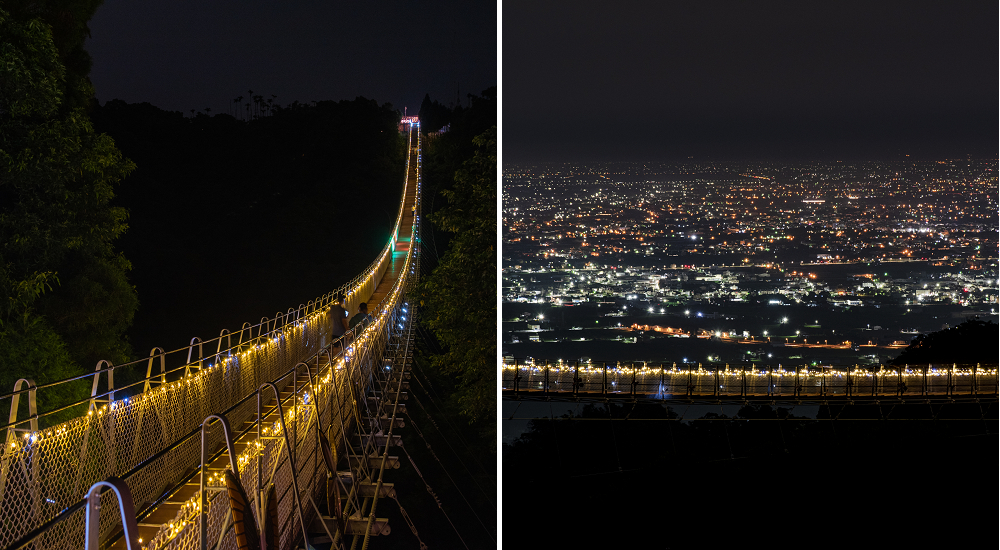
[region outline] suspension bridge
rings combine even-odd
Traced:
[[[501,385],[504,399],[690,400],[727,402],[752,401],[841,400],[851,402],[898,400],[954,401],[959,400],[998,399],[998,365],[906,365],[873,369],[854,367],[777,367],[752,364],[685,365],[639,362],[543,361],[510,359],[503,360]]]
[[[0,548],[69,549],[126,548],[130,550],[236,548],[289,549],[324,544],[367,548],[371,537],[388,534],[392,528],[378,513],[379,505],[396,496],[386,472],[399,467],[399,458],[389,452],[399,445],[413,353],[415,305],[407,296],[419,276],[421,157],[419,121],[413,116],[403,120],[408,146],[405,182],[393,234],[376,260],[347,284],[305,304],[235,331],[223,330],[212,340],[191,339],[189,346],[168,352],[155,347],[148,358],[120,366],[101,361],[92,373],[40,386],[22,378],[0,403],[10,411],[0,465]],[[338,293],[346,296],[343,307],[352,315],[366,302],[371,318],[339,337],[333,334]],[[80,390],[85,385],[90,395],[54,410],[38,411],[39,397]]]

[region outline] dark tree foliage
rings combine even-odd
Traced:
[[[443,127],[451,122],[453,117],[453,111],[436,101],[432,101],[429,94],[425,94],[418,113],[421,124],[421,131],[428,133],[437,132]]]
[[[59,108],[65,114],[76,109],[85,107],[92,101],[93,95],[88,76],[93,62],[89,54],[84,48],[85,41],[91,35],[87,23],[104,0],[3,0],[0,4],[0,9],[6,10],[13,20],[23,22],[38,21],[47,25],[51,30],[52,43],[55,48],[58,61],[65,69],[64,79],[60,84],[62,95],[62,101]]]
[[[723,547],[737,537],[755,533],[778,540],[818,540],[837,536],[838,531],[825,532],[815,523],[827,514],[856,515],[858,522],[908,526],[915,507],[933,510],[935,521],[960,524],[964,522],[995,524],[997,501],[979,498],[984,491],[992,491],[993,474],[986,475],[988,489],[965,479],[946,480],[948,471],[965,468],[993,470],[997,460],[996,401],[982,403],[847,405],[821,405],[813,418],[806,418],[795,408],[750,404],[723,412],[719,405],[678,403],[612,403],[585,406],[579,414],[563,414],[565,403],[520,404],[516,416],[549,415],[556,417],[531,420],[526,431],[503,448],[503,518],[508,519],[544,512],[545,521],[514,521],[519,540],[539,540],[558,531],[561,547],[631,546],[657,548]],[[862,546],[927,546],[928,541],[949,538],[948,532],[916,528],[864,531]],[[983,505],[949,506],[946,502],[975,502]],[[602,523],[593,519],[603,514],[612,516]]]
[[[447,133],[427,136],[424,170],[424,212],[433,223],[424,228],[423,251],[428,260],[440,263],[430,274],[426,273],[420,290],[424,308],[421,322],[431,330],[436,340],[424,356],[449,396],[449,401],[456,411],[466,416],[479,433],[479,445],[495,453],[495,358],[496,188],[496,89],[492,87],[473,99],[469,108],[456,107],[451,114],[451,128]]]
[[[896,365],[929,363],[964,364],[997,364],[998,360],[997,344],[1000,339],[1000,327],[995,323],[976,320],[969,320],[954,327],[936,332],[917,336],[907,348],[892,362]]]
[[[137,306],[136,293],[125,276],[131,264],[114,249],[113,242],[126,230],[126,210],[112,205],[115,185],[135,166],[122,156],[109,136],[95,133],[81,104],[72,105],[69,97],[90,97],[92,90],[84,78],[67,77],[49,25],[38,19],[20,21],[0,10],[0,173],[0,295],[5,303],[0,312],[0,391],[9,391],[14,380],[30,376],[37,384],[57,380],[93,367],[100,358],[119,363],[129,358],[130,349],[123,335]],[[39,401],[52,403],[58,391],[49,391],[39,396]]]
[[[495,127],[473,140],[478,150],[455,174],[453,187],[442,192],[448,202],[447,206],[431,216],[431,221],[443,230],[454,233],[449,249],[422,286],[423,322],[433,331],[446,351],[432,358],[432,366],[458,378],[456,397],[464,414],[474,421],[491,417],[495,414],[496,288],[496,135]]]
[[[439,198],[443,196],[441,191],[450,188],[454,181],[454,174],[466,160],[472,158],[475,153],[474,138],[488,131],[491,127],[496,126],[496,87],[482,91],[482,96],[471,97],[471,108],[456,107],[450,114],[451,124],[450,130],[443,134],[428,134],[423,175],[424,187],[424,213],[430,213],[442,207]],[[446,249],[451,233],[440,231],[433,223],[424,229],[428,242],[424,249],[436,259]],[[421,121],[421,131],[428,132],[427,128]]]

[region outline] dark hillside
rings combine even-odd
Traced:
[[[145,356],[153,345],[173,349],[186,345],[190,337],[213,338],[223,327],[232,330],[308,301],[348,281],[374,259],[386,241],[396,214],[403,176],[402,142],[397,131],[398,114],[388,105],[379,106],[373,99],[278,107],[272,115],[245,122],[226,115],[188,117],[149,105],[109,101],[93,113],[96,128],[112,136],[125,155],[138,166],[121,187],[117,202],[129,210],[129,228],[120,245],[134,265],[131,277],[141,299],[130,336],[137,355]]]

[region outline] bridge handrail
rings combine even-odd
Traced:
[[[87,496],[71,505],[39,527],[25,535],[6,550],[15,550],[21,548],[30,543],[39,536],[87,505]],[[175,450],[192,438],[199,435],[203,430],[203,425],[199,425],[166,447],[161,449],[117,478],[125,482],[142,470],[171,451]],[[226,416],[257,396],[257,391],[244,397],[219,414]],[[294,368],[282,374],[270,383],[279,384],[295,372]],[[251,425],[236,433],[236,439],[254,430],[255,426]],[[306,361],[310,361],[324,352],[320,351]],[[157,506],[162,501],[158,500],[150,504],[150,506]],[[271,411],[277,409],[277,405],[271,407]],[[167,498],[166,493],[162,498]]]

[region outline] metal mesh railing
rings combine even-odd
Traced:
[[[397,292],[385,300],[391,308],[363,330],[346,350],[334,356],[332,363],[326,363],[326,354],[318,354],[311,363],[311,370],[319,371],[314,385],[298,382],[296,389],[286,399],[284,426],[294,443],[294,469],[300,495],[303,502],[302,515],[307,525],[311,524],[316,514],[308,499],[319,501],[324,498],[326,472],[317,444],[315,410],[309,401],[317,399],[320,423],[331,436],[331,445],[335,448],[347,448],[351,443],[346,440],[354,429],[371,427],[359,425],[359,419],[377,417],[365,398],[364,389],[379,372],[374,366],[381,365],[393,339],[398,339],[406,326],[403,296],[405,280]],[[244,487],[256,489],[258,472],[264,480],[273,479],[278,497],[278,526],[282,550],[293,548],[300,542],[300,527],[292,480],[292,462],[282,439],[256,439],[256,433],[251,430],[241,442],[248,444],[237,458]],[[195,549],[200,545],[197,505],[200,494],[196,492],[145,548],[151,549]],[[235,535],[226,519],[229,509],[226,493],[213,491],[209,496],[208,537],[210,548],[218,541],[220,549],[235,548]],[[255,416],[255,401],[250,400],[240,407],[246,411],[231,411],[228,417]],[[277,381],[287,390],[296,371],[290,371]],[[255,509],[259,509],[260,492],[247,490]],[[265,429],[268,436],[280,433],[280,425],[271,422]],[[362,468],[367,465],[362,462],[356,466]],[[223,445],[220,439],[214,446]]]
[[[509,359],[502,362],[501,384],[503,392],[520,393],[555,393],[581,395],[665,397],[742,397],[765,396],[775,397],[880,396],[996,396],[998,389],[997,365],[964,365],[952,364],[910,365],[899,367],[880,366],[877,370],[854,367],[763,367],[755,365],[685,365],[680,368],[675,364],[605,362],[523,361]]]
[[[318,453],[309,427],[316,417],[307,399],[320,397],[322,426],[334,428],[361,405],[356,400],[372,366],[378,364],[390,339],[405,325],[400,320],[404,294],[414,269],[417,246],[410,246],[398,278],[386,297],[370,312],[374,320],[340,338],[341,350],[333,354],[331,307],[336,292],[344,292],[349,312],[371,297],[393,260],[396,239],[401,231],[410,232],[415,245],[419,223],[419,152],[407,155],[407,181],[392,238],[375,261],[349,283],[328,294],[232,334],[224,330],[218,338],[165,353],[155,350],[151,358],[120,366],[101,364],[95,373],[33,388],[22,387],[0,398],[0,408],[7,406],[11,413],[0,464],[0,549],[30,539],[29,548],[81,548],[83,544],[83,513],[81,499],[92,484],[113,475],[125,479],[138,510],[147,510],[200,463],[201,441],[197,435],[205,417],[223,410],[236,432],[256,418],[256,401],[252,399],[263,382],[276,381],[281,389],[291,384],[294,389],[286,413],[286,428],[295,432],[295,470],[301,479],[300,493],[319,494]],[[267,439],[250,443],[238,459],[248,463],[239,470],[245,486],[257,475],[256,453],[261,453],[264,470],[275,472],[283,548],[291,548],[295,534],[289,486],[292,470],[287,451],[279,454],[280,439]],[[16,419],[32,395],[82,380],[94,387],[90,397],[73,404],[80,417],[44,428],[46,418],[68,409],[64,407]],[[199,538],[189,536],[197,506],[185,504],[149,544],[149,548],[195,548]],[[224,538],[228,505],[209,507],[209,540],[222,542],[221,548],[234,548],[231,534]],[[323,357],[327,362],[311,398],[308,385],[296,383],[292,373],[299,362],[314,363],[314,372],[320,369]],[[115,506],[102,507],[100,523],[103,534],[114,533],[120,525]],[[113,375],[142,370],[148,370],[137,383],[114,389]],[[413,225],[402,229],[409,189],[411,193],[416,185]],[[209,448],[223,447],[222,430],[209,430]],[[331,444],[346,446],[345,433],[332,430]],[[215,343],[215,355],[204,355],[203,348]],[[98,379],[112,387],[98,394]],[[414,127],[409,138],[419,140],[419,127]],[[213,492],[210,502],[215,502],[225,493]]]

